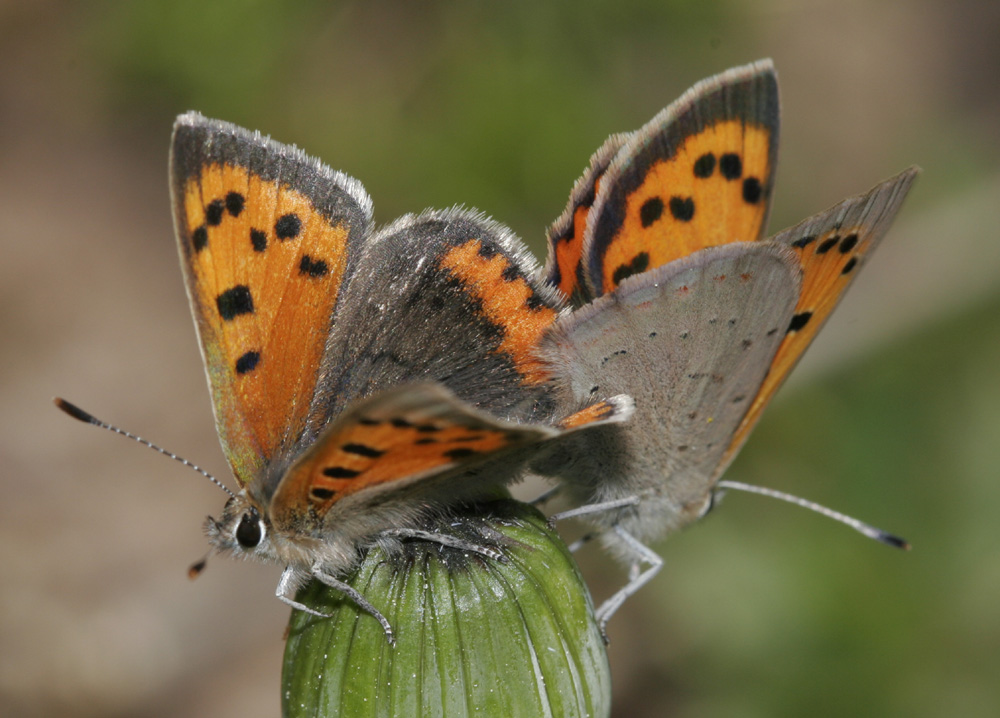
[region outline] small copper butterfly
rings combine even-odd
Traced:
[[[550,228],[545,282],[568,296],[575,309],[560,316],[541,338],[540,355],[555,372],[563,407],[624,391],[635,399],[635,414],[627,423],[595,429],[584,437],[572,438],[535,467],[560,478],[581,507],[564,515],[592,514],[609,548],[633,567],[634,580],[597,610],[602,626],[626,598],[655,574],[662,560],[644,545],[699,519],[709,509],[717,488],[744,486],[718,481],[777,390],[889,227],[919,170],[912,168],[789,229],[763,240],[774,183],[779,127],[778,83],[771,61],[761,61],[700,82],[635,133],[612,136],[591,158],[590,166],[574,188],[565,212]],[[896,546],[904,542],[854,521],[853,526]]]
[[[549,260],[541,269],[509,229],[472,211],[453,209],[405,216],[379,230],[372,228],[372,203],[360,183],[295,149],[230,124],[191,113],[178,117],[173,134],[170,175],[181,262],[206,367],[220,440],[240,488],[205,529],[215,550],[279,563],[285,567],[276,594],[296,609],[318,613],[293,599],[296,588],[312,577],[344,592],[392,633],[386,618],[341,578],[373,544],[408,537],[497,555],[495,551],[418,529],[422,518],[446,507],[483,498],[530,470],[559,479],[586,514],[592,514],[611,549],[636,568],[636,578],[598,610],[602,626],[623,601],[658,570],[661,559],[643,544],[682,527],[706,513],[726,468],[774,394],[891,223],[917,172],[912,169],[764,241],[774,177],[778,131],[777,79],[770,61],[762,61],[701,82],[636,133],[613,136],[598,150],[549,234]],[[61,407],[84,421],[98,421],[63,401]]]
[[[372,203],[360,183],[291,148],[229,124],[190,113],[176,121],[171,154],[172,195],[182,264],[209,380],[221,444],[242,490],[227,503],[220,520],[210,519],[205,528],[216,550],[277,562],[286,567],[278,588],[278,597],[298,609],[313,611],[291,599],[297,586],[312,576],[343,591],[381,621],[391,640],[389,623],[358,593],[339,580],[368,546],[387,537],[413,537],[451,544],[449,537],[416,530],[420,518],[444,505],[475,500],[520,477],[523,461],[538,444],[583,428],[624,420],[632,410],[628,396],[612,396],[585,402],[561,414],[552,390],[552,371],[534,351],[563,306],[558,292],[545,286],[533,259],[508,229],[473,212],[455,209],[404,216],[377,232],[371,226]]]

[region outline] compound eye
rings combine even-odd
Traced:
[[[245,548],[255,548],[261,542],[263,533],[261,524],[255,512],[247,512],[242,517],[235,531],[235,538],[240,545]]]

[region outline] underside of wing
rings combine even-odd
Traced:
[[[770,371],[736,433],[719,471],[723,470],[745,441],[765,407],[808,347],[859,271],[866,258],[877,246],[889,228],[918,173],[917,168],[910,168],[861,195],[855,196],[768,239],[765,243],[789,247],[795,251],[802,269],[802,290],[783,340],[772,362]]]
[[[567,401],[580,402],[610,394],[627,393],[635,398],[635,413],[628,422],[580,438],[582,458],[561,475],[566,482],[581,488],[586,503],[640,494],[644,498],[635,511],[638,535],[658,535],[694,519],[707,500],[713,474],[758,389],[790,320],[799,293],[799,270],[793,252],[785,247],[753,244],[710,248],[661,268],[628,279],[615,291],[559,320],[547,337],[541,352],[567,387]]]

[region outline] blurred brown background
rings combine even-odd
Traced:
[[[0,572],[0,714],[7,716],[249,716],[277,714],[282,633],[289,611],[272,597],[279,569],[214,560],[193,585],[184,570],[206,550],[200,521],[221,507],[223,495],[197,476],[136,446],[72,422],[51,408],[56,393],[226,476],[172,237],[166,179],[167,146],[173,116],[190,108],[270,133],[361,179],[374,199],[380,225],[404,212],[461,203],[479,208],[514,228],[540,255],[545,225],[557,216],[588,156],[610,132],[635,129],[696,80],[766,55],[776,61],[783,92],[782,158],[771,229],[789,225],[916,162],[925,170],[890,236],[763,422],[729,476],[803,494],[905,535],[916,546],[910,555],[897,554],[805,512],[757,497],[732,495],[708,520],[660,546],[667,566],[610,624],[617,716],[996,715],[1000,709],[1000,483],[997,479],[1000,435],[1000,170],[1000,5],[996,2],[817,0],[502,3],[498,2],[72,2],[0,2],[0,418]],[[589,549],[580,556],[598,601],[622,580],[618,569]]]

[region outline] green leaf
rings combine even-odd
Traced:
[[[500,549],[507,562],[421,540],[406,540],[398,550],[372,549],[348,581],[388,618],[396,635],[396,645],[390,645],[376,620],[331,588],[314,581],[299,591],[298,601],[332,616],[324,619],[293,610],[284,660],[283,685],[283,714],[291,718],[306,716],[559,716],[604,716],[610,713],[610,677],[605,647],[593,617],[591,600],[573,560],[561,539],[534,508],[509,500],[471,508],[421,528],[454,536],[471,543]]]

